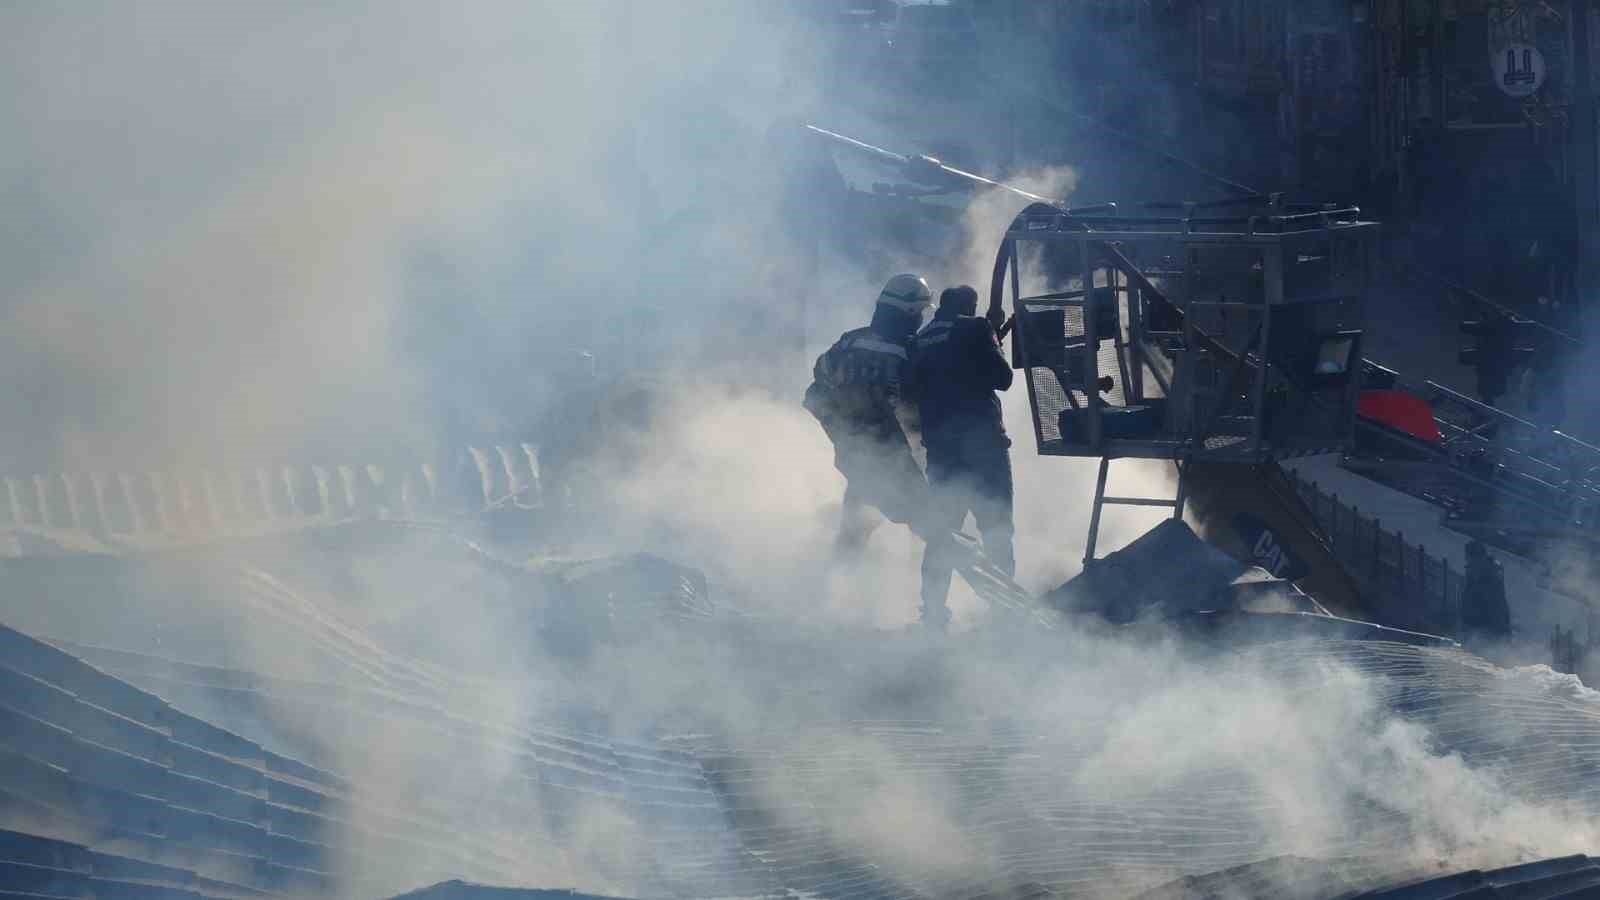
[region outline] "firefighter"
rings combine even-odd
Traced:
[[[976,316],[978,293],[968,285],[943,290],[935,318],[916,338],[912,369],[927,460],[930,501],[922,570],[922,617],[925,625],[943,629],[950,620],[947,596],[955,560],[954,532],[960,530],[969,511],[973,514],[982,538],[985,555],[1008,576],[1014,574],[1013,527],[1013,487],[1007,435],[997,392],[1009,389],[1013,379],[1012,368],[1002,353],[993,321]]]
[[[1486,546],[1476,540],[1470,540],[1466,547],[1466,563],[1461,600],[1461,623],[1463,635],[1469,641],[1486,641],[1503,640],[1511,636],[1511,626],[1502,565],[1487,552]]]
[[[933,298],[927,282],[915,274],[899,274],[890,279],[879,294],[870,326],[847,332],[814,363],[814,380],[805,395],[805,406],[820,422],[835,447],[835,465],[847,479],[842,520],[835,547],[842,559],[858,556],[877,523],[869,507],[875,508],[888,520],[917,528],[927,504],[927,481],[913,454],[908,431],[915,433],[915,411],[906,389],[911,343]]]

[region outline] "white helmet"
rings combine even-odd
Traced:
[[[878,306],[885,306],[910,315],[919,316],[932,304],[933,297],[929,285],[922,277],[912,274],[898,274],[889,280],[882,289],[877,300]]]

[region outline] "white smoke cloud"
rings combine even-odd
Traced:
[[[413,2],[249,8],[192,3],[9,8],[0,17],[5,93],[0,128],[13,136],[0,254],[21,276],[2,298],[4,375],[23,386],[0,410],[28,438],[3,453],[13,465],[231,457],[360,450],[436,438],[440,406],[476,429],[516,427],[535,417],[524,400],[560,390],[555,376],[577,348],[595,349],[610,374],[643,373],[653,407],[600,456],[607,484],[586,532],[559,536],[584,552],[648,549],[706,569],[728,604],[761,614],[698,637],[664,629],[643,643],[558,658],[533,633],[548,600],[533,575],[509,575],[423,539],[245,550],[208,559],[204,575],[118,586],[125,607],[219,640],[222,664],[321,681],[418,694],[435,711],[512,733],[567,704],[601,710],[619,735],[640,735],[682,719],[737,746],[788,734],[794,752],[773,756],[756,792],[781,820],[821,823],[832,839],[908,882],[1004,873],[1003,852],[970,819],[956,777],[851,724],[859,716],[915,715],[953,731],[1001,714],[1076,757],[1006,759],[996,787],[1029,798],[1129,803],[1224,772],[1270,799],[1252,827],[1287,836],[1261,853],[1335,846],[1351,825],[1350,796],[1386,802],[1417,827],[1420,858],[1521,836],[1526,853],[1593,847],[1593,835],[1434,745],[1426,731],[1386,715],[1365,678],[1332,669],[1324,692],[1296,692],[1243,664],[1196,665],[1165,645],[1138,647],[1073,630],[1041,637],[982,630],[949,644],[922,644],[864,626],[902,626],[914,615],[918,542],[896,525],[877,530],[864,569],[842,573],[827,566],[843,488],[824,437],[798,403],[812,357],[841,330],[864,323],[878,281],[902,266],[985,291],[998,236],[1019,205],[1009,194],[978,195],[948,262],[881,254],[862,262],[829,249],[815,284],[794,285],[776,231],[777,188],[762,139],[772,120],[816,108],[819,89],[793,62],[808,58],[808,34],[762,4],[482,3],[463,9]],[[504,744],[470,741],[432,729],[285,702],[270,727],[323,738],[338,768],[356,777],[356,810],[415,804],[450,820],[460,833],[521,852],[517,881],[622,894],[652,887],[629,869],[646,847],[646,828],[605,802],[581,803],[568,819],[507,789],[519,760]],[[1078,570],[1095,461],[1036,459],[1020,382],[1004,400],[1016,466],[1019,576],[1029,588],[1048,589]],[[103,638],[118,630],[62,597],[58,609],[11,599],[6,618]],[[474,872],[374,870],[355,820],[345,875],[405,882]],[[1114,493],[1170,492],[1170,477],[1153,464],[1119,463]],[[1077,191],[1075,170],[1052,168],[1021,182],[1053,197]],[[1152,524],[1132,513],[1107,516],[1102,553]],[[810,752],[855,758],[847,778],[805,771]],[[970,595],[956,602],[964,625],[989,621]],[[801,353],[794,293],[810,293]],[[947,130],[986,133],[982,110]],[[235,581],[238,565],[274,577]]]

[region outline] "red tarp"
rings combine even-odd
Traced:
[[[1360,392],[1357,405],[1358,415],[1419,439],[1438,444],[1442,439],[1429,404],[1413,394],[1396,390],[1369,390]]]

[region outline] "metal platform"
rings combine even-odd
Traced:
[[[1199,217],[1191,204],[1183,216],[1128,217],[1109,212],[1084,214],[1035,203],[1016,218],[1005,236],[991,289],[995,301],[1009,289],[1017,335],[1013,363],[1026,371],[1040,454],[1257,462],[1330,451],[1348,443],[1352,427],[1356,384],[1348,374],[1359,354],[1362,297],[1372,276],[1377,225],[1357,219],[1358,209],[1330,209],[1296,214],[1276,204],[1234,215]],[[1038,243],[1049,281],[1060,289],[1023,297],[1018,260],[1022,244]]]
[[[1363,299],[1376,267],[1377,224],[1360,220],[1358,209],[1326,207],[1302,211],[1275,197],[1225,202],[1219,214],[1203,214],[1197,204],[1147,204],[1150,208],[1181,211],[1180,215],[1126,216],[1113,204],[1078,211],[1036,202],[1015,218],[1002,241],[991,284],[991,304],[1000,307],[1009,296],[1014,322],[1013,365],[1025,372],[1038,451],[1042,455],[1102,458],[1085,559],[1093,560],[1101,506],[1106,503],[1167,507],[1182,516],[1188,462],[1252,464],[1336,451],[1349,445],[1355,426]],[[1172,459],[1181,474],[1174,499],[1106,497],[1108,460],[1119,458]],[[1022,294],[1023,247],[1045,275],[1046,293]]]

